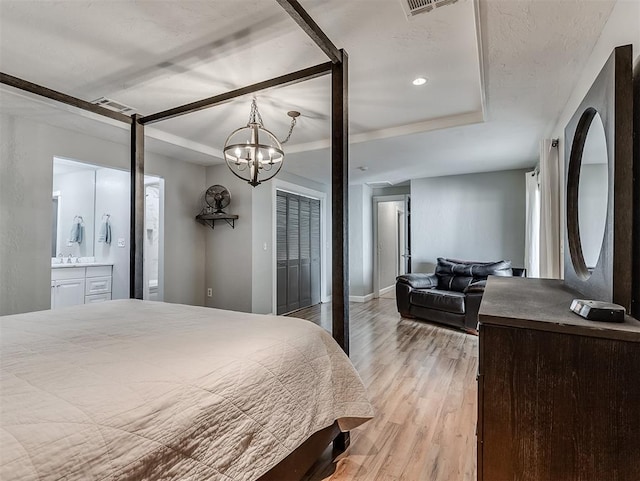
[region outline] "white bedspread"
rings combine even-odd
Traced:
[[[313,433],[332,424],[337,419],[343,431],[352,429],[373,415],[362,384],[350,362],[327,332],[310,322],[286,317],[253,315],[215,309],[151,302],[125,300],[52,311],[37,312],[0,318],[1,375],[0,380],[0,479],[7,481],[31,480],[193,480],[254,480],[279,462]]]

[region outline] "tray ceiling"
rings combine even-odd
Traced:
[[[611,8],[611,1],[589,2],[578,12],[563,5],[576,2],[480,1],[480,17],[473,0],[463,0],[408,19],[397,0],[344,1],[340,0],[301,0],[303,6],[337,46],[349,52],[351,165],[366,165],[369,170],[352,172],[352,181],[387,180],[398,182],[414,177],[519,167],[534,164],[538,137],[559,112],[571,88],[553,87],[546,76],[551,68],[560,67],[560,80],[574,73],[561,68],[584,61]],[[52,1],[0,1],[0,70],[89,101],[104,96],[149,114],[327,61],[326,57],[274,1]],[[283,138],[288,128],[287,110],[299,110],[302,114],[287,150],[291,155],[287,170],[323,181],[328,175],[330,76],[314,80],[257,94],[258,104],[266,126]],[[148,148],[182,159],[207,164],[221,163],[220,151],[228,133],[248,120],[250,96],[203,111],[157,123],[150,127]],[[120,127],[109,123],[102,132],[93,119],[84,126],[78,114],[36,102],[35,107],[29,97],[4,87],[0,101],[0,110],[113,139],[121,138]],[[545,60],[541,50],[556,41],[573,50]],[[570,15],[580,17],[581,41],[578,45],[578,29],[567,31],[563,22],[578,23]],[[419,75],[429,79],[425,86],[415,87],[410,82]],[[550,108],[541,89],[561,105]],[[539,110],[526,115],[522,110],[530,104]],[[479,44],[478,24],[485,40]],[[483,79],[487,77],[486,108]],[[522,121],[516,127],[510,118]]]

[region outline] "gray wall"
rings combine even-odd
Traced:
[[[51,248],[51,202],[53,157],[57,156],[109,167],[128,169],[130,156],[127,132],[123,133],[123,143],[117,143],[9,115],[1,114],[0,119],[1,142],[0,152],[0,316],[50,308]],[[202,305],[204,301],[204,228],[192,220],[201,207],[199,197],[205,186],[205,168],[147,152],[146,159],[147,173],[161,176],[166,180],[165,189],[165,300],[169,302]]]
[[[212,287],[213,297],[205,299],[207,306],[225,309],[266,314],[275,312],[273,301],[274,217],[275,189],[284,182],[328,194],[330,187],[284,172],[279,173],[277,178],[254,188],[231,173],[225,164],[207,168],[207,186],[221,184],[229,189],[232,199],[225,211],[239,216],[234,229],[221,222],[217,223],[215,229],[207,228],[206,243],[206,273],[205,288]],[[326,291],[329,296],[331,291],[330,249],[331,229],[330,199],[327,195],[327,202],[325,206],[325,220],[328,244],[322,252],[323,260],[326,264]]]
[[[486,261],[509,259],[515,267],[524,266],[525,218],[525,169],[497,172],[418,179],[411,182],[412,213],[412,256],[414,272],[433,272],[437,257],[448,257],[469,260]]]
[[[349,263],[350,295],[360,297],[372,294],[373,290],[373,246],[372,189],[366,185],[351,185],[349,189]]]
[[[204,299],[207,306],[238,311],[251,312],[252,308],[252,195],[253,187],[234,176],[225,164],[209,167],[206,171],[206,185],[203,189],[201,197],[208,186],[219,184],[227,188],[231,195],[231,203],[224,211],[239,216],[233,229],[222,221],[217,221],[214,228],[203,227],[206,231],[206,265],[205,288],[212,288],[214,296]]]

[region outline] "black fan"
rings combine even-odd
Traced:
[[[208,205],[214,208],[216,214],[223,213],[222,209],[229,205],[231,200],[231,197],[228,189],[221,185],[213,185],[207,189],[205,196],[205,200]]]

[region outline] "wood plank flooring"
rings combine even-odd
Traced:
[[[351,447],[332,462],[329,447],[308,474],[304,481],[471,481],[476,479],[476,378],[478,358],[478,338],[458,331],[400,317],[396,310],[394,300],[381,298],[365,303],[350,303],[351,332],[351,358],[366,386],[376,411],[376,418],[351,432]],[[294,312],[293,316],[308,319],[328,329],[331,323],[330,305],[325,304]]]

